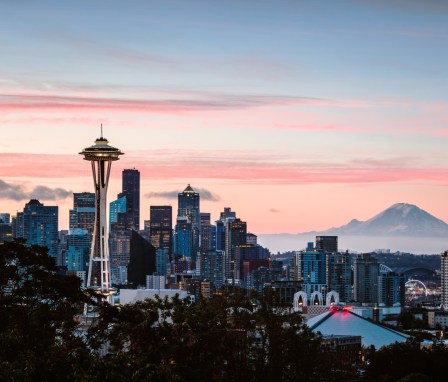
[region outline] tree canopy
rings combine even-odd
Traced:
[[[35,246],[27,247],[21,240],[0,245],[0,380],[17,381],[91,381],[100,379],[106,381],[315,381],[357,380],[353,368],[344,366],[332,349],[322,347],[320,336],[313,333],[305,326],[300,315],[290,312],[280,305],[276,294],[268,290],[262,295],[247,296],[233,292],[214,296],[209,299],[201,298],[197,301],[159,298],[122,306],[96,303],[86,291],[81,289],[79,278],[72,276],[59,275],[52,259],[45,248]],[[436,347],[431,350],[422,350],[410,344],[396,344],[373,353],[367,375],[373,380],[417,379],[419,374],[439,380],[447,353],[444,348]],[[97,305],[97,316],[90,327],[80,327],[76,318],[81,314],[85,303]]]

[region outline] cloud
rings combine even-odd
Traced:
[[[274,208],[270,208],[268,211],[271,213],[279,213],[280,211]]]
[[[15,200],[18,201],[26,199],[29,199],[29,195],[25,192],[22,186],[18,185],[9,184],[2,180],[0,180],[0,198],[5,199]]]
[[[49,200],[58,200],[67,198],[73,195],[72,191],[65,190],[61,188],[56,188],[52,189],[48,187],[44,186],[36,186],[30,193],[31,197],[36,199]]]
[[[152,192],[145,195],[146,196],[151,198],[172,199],[177,199],[179,194],[180,190],[173,190],[175,191],[156,192]],[[208,190],[203,188],[194,188],[194,190],[200,194],[200,199],[202,200],[213,201],[218,201],[222,199],[216,194],[215,194]]]
[[[178,196],[179,190],[175,191],[157,192],[152,192],[145,194],[145,196],[151,198],[170,199],[176,199]]]
[[[295,106],[300,105],[322,107],[363,108],[369,105],[359,101],[337,101],[319,98],[283,95],[239,95],[204,93],[189,93],[176,98],[149,98],[145,99],[125,98],[85,97],[50,95],[34,95],[0,94],[0,111],[68,111],[72,112],[93,111],[115,111],[149,113],[167,113],[212,110],[223,110],[246,109],[267,106]]]
[[[213,201],[220,201],[221,199],[219,196],[213,193],[206,189],[200,188],[199,188],[195,190],[200,193],[200,197],[202,200]]]
[[[0,198],[18,201],[30,199],[31,198],[45,200],[57,200],[64,199],[71,196],[73,194],[72,191],[68,191],[61,188],[52,189],[48,187],[44,186],[36,186],[31,192],[27,192],[24,186],[15,184],[8,183],[0,179]]]

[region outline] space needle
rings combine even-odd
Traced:
[[[85,155],[83,159],[91,162],[96,197],[95,202],[95,221],[91,247],[87,284],[87,288],[95,289],[101,293],[107,301],[112,302],[112,296],[114,292],[111,287],[110,266],[110,262],[108,246],[107,226],[106,201],[107,191],[112,162],[119,160],[119,156],[124,154],[117,148],[110,146],[108,140],[103,137],[102,126],[101,127],[101,137],[95,140],[95,144],[86,148],[78,154]]]

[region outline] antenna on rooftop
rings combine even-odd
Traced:
[[[103,138],[103,127],[101,122],[101,138]]]

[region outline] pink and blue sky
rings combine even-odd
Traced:
[[[93,191],[90,167],[77,153],[97,139],[101,122],[110,143],[126,153],[114,166],[109,189],[109,201],[113,200],[121,188],[121,171],[125,168],[139,168],[142,179],[141,219],[149,219],[149,205],[170,204],[177,208],[177,200],[171,198],[188,184],[204,191],[200,209],[211,212],[214,220],[225,206],[232,207],[254,233],[301,232],[343,225],[353,218],[364,220],[397,202],[413,203],[448,222],[448,2],[433,0],[310,1],[225,0],[27,1],[0,1],[0,213],[21,210],[30,197],[37,197],[47,205],[60,205],[60,228],[67,228],[72,192]]]

